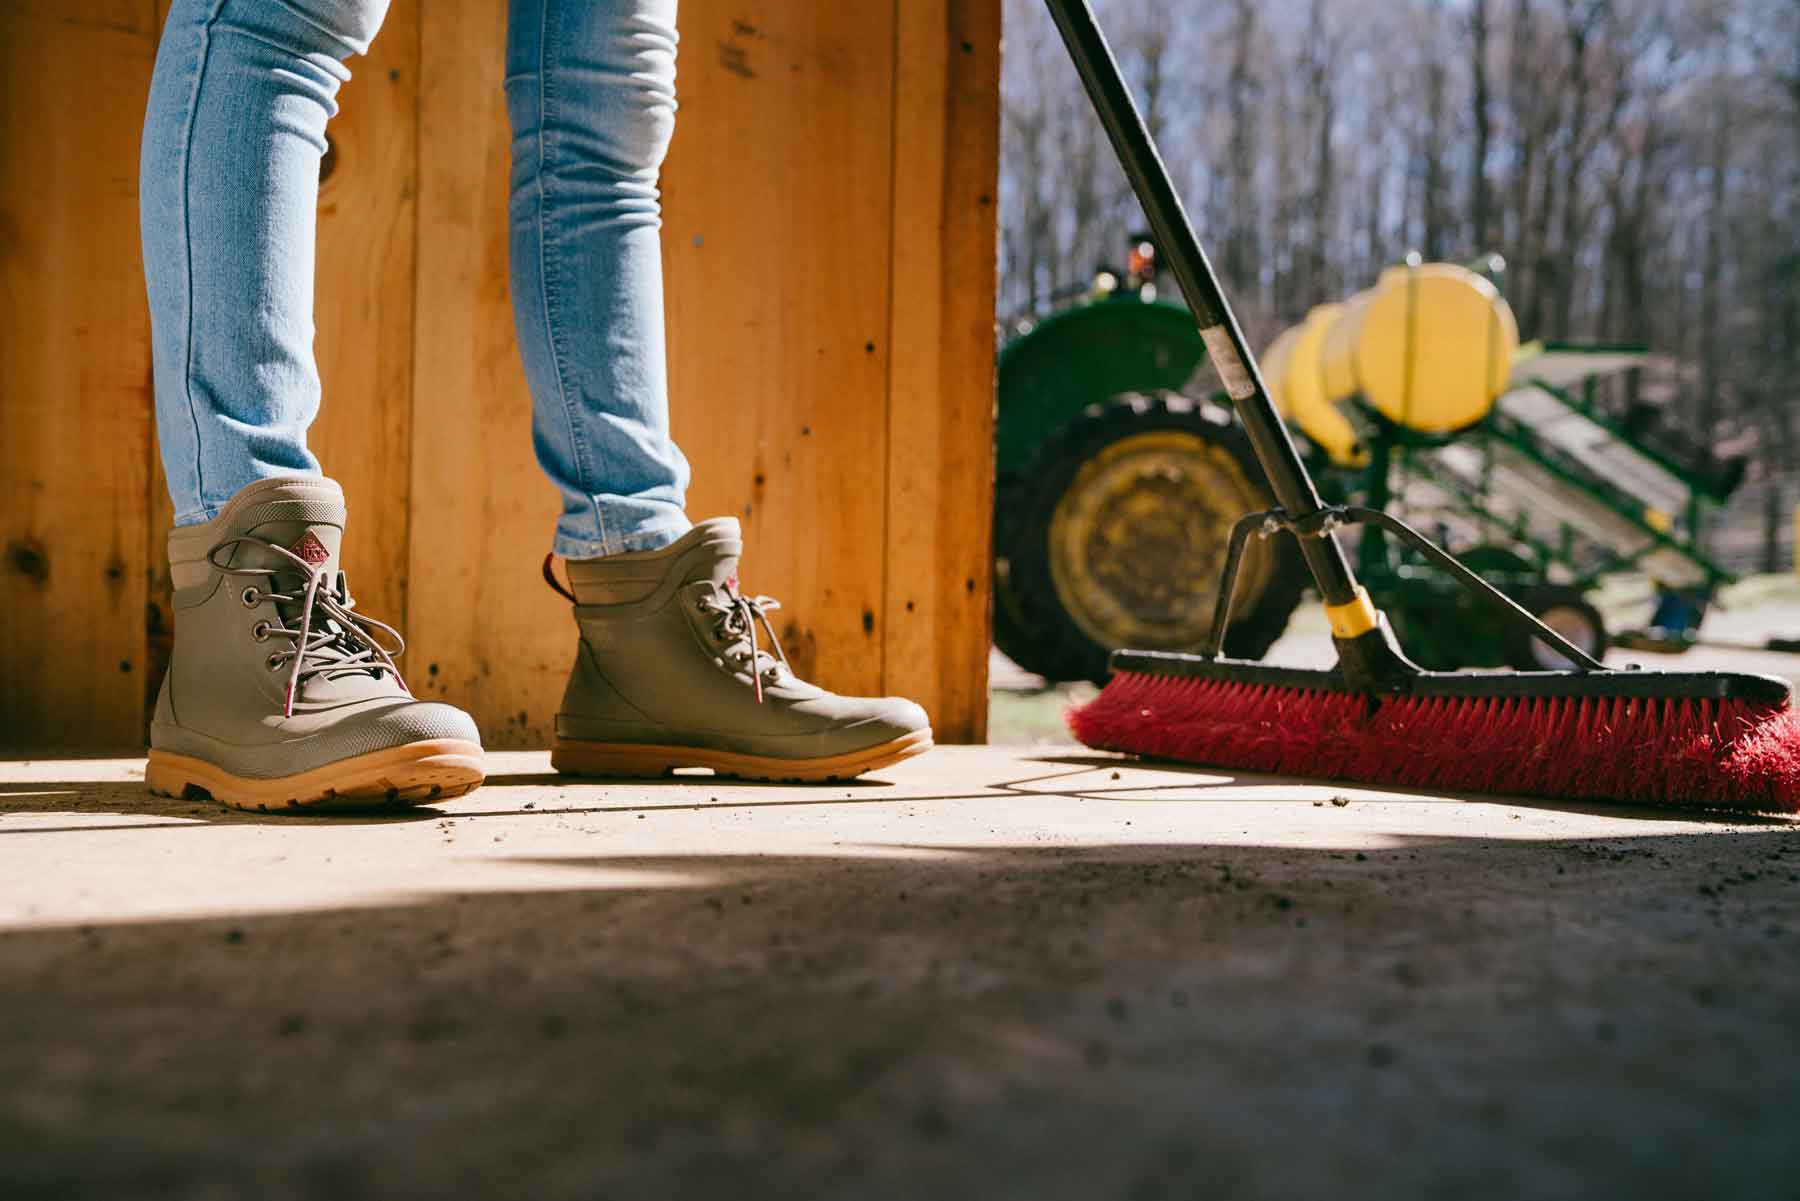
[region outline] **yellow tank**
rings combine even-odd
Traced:
[[[1489,280],[1453,263],[1398,266],[1385,271],[1376,285],[1342,303],[1317,306],[1304,321],[1279,335],[1261,358],[1264,375],[1278,410],[1341,466],[1364,466],[1369,457],[1339,402],[1356,396],[1393,423],[1426,434],[1451,434],[1481,421],[1506,387],[1519,340],[1514,314]]]
[[[1394,424],[1426,434],[1449,434],[1480,422],[1505,388],[1520,339],[1510,307],[1489,280],[1459,265],[1438,263],[1389,268],[1373,288],[1348,302],[1323,340],[1321,369],[1326,400],[1336,401],[1355,394]]]
[[[1271,346],[1264,363],[1265,377],[1283,415],[1293,421],[1311,440],[1320,446],[1334,463],[1345,466],[1361,466],[1368,458],[1349,419],[1326,398],[1321,375],[1321,349],[1325,336],[1337,324],[1344,305],[1328,304],[1315,307],[1302,324],[1284,332]]]
[[[1354,370],[1354,340],[1361,323],[1361,315],[1375,295],[1375,289],[1367,289],[1355,294],[1338,306],[1334,321],[1323,333],[1318,344],[1318,371],[1323,395],[1331,403],[1342,401],[1358,393],[1360,389]]]

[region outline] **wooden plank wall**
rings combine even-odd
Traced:
[[[906,695],[933,698],[942,726],[973,741],[986,737],[987,672],[968,669],[977,660],[985,665],[990,641],[991,517],[993,486],[993,298],[996,288],[994,255],[1001,6],[997,3],[908,2],[897,5],[894,204],[888,404],[888,478],[884,687]]]
[[[151,416],[148,321],[139,266],[136,201],[137,150],[154,49],[155,15],[149,4],[117,0],[82,0],[78,3],[0,6],[0,556],[0,740],[99,745],[136,742],[140,732],[146,643],[146,568]]]
[[[926,703],[946,741],[985,735],[999,0],[916,0],[864,6],[809,0],[764,6],[750,23],[718,0],[683,3],[677,133],[664,179],[667,300],[675,432],[694,465],[693,514],[737,514],[746,525],[746,586],[781,597],[783,638],[799,667],[835,689],[903,692]],[[527,396],[515,349],[506,278],[507,129],[501,88],[504,5],[397,0],[371,57],[353,62],[321,195],[318,351],[327,396],[313,445],[353,498],[346,556],[362,607],[379,616],[403,615],[414,689],[470,707],[492,747],[543,745],[574,645],[565,607],[536,577],[557,507],[530,454]],[[155,37],[155,18],[93,2],[91,20],[30,16],[49,5],[0,8],[6,140],[0,144],[0,286],[9,302],[0,323],[0,481],[7,560],[0,572],[0,742],[117,745],[140,737],[144,691],[166,646],[161,539],[169,517],[149,430],[148,335],[135,253],[135,145]],[[44,187],[100,196],[56,232],[76,248],[18,232],[23,214],[42,210],[15,155],[44,177],[36,144],[75,145]],[[126,61],[108,75],[104,117],[46,99],[45,75],[91,58],[102,44]],[[53,259],[87,268],[27,323],[15,302]],[[89,631],[78,656],[51,656],[46,639],[73,619]],[[69,45],[66,67],[24,49],[40,26]],[[80,333],[109,310],[117,317],[98,353],[76,354]],[[36,373],[14,367],[25,345],[55,347]],[[92,444],[104,430],[105,488],[93,489]],[[57,137],[75,121],[99,136]]]

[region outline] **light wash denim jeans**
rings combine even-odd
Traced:
[[[174,0],[160,44],[146,118],[141,164],[141,224],[153,333],[157,424],[178,526],[208,521],[243,486],[266,477],[319,474],[305,437],[321,399],[312,345],[316,214],[320,163],[348,57],[366,52],[385,15],[388,0]],[[689,466],[669,436],[657,178],[674,124],[675,0],[510,0],[505,89],[513,136],[510,214],[511,286],[518,339],[533,403],[532,438],[538,460],[564,499],[552,547],[564,557],[579,558],[665,546],[690,528],[683,509]],[[420,397],[419,420],[430,420],[429,397]]]

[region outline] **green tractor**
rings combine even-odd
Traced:
[[[1210,622],[1229,528],[1242,515],[1274,503],[1245,435],[1226,405],[1196,391],[1193,382],[1205,360],[1205,348],[1187,308],[1155,296],[1153,246],[1138,236],[1125,278],[1102,270],[1093,289],[1042,320],[1017,322],[999,354],[995,552],[995,642],[1015,663],[1052,681],[1106,680],[1108,652],[1120,646],[1177,650],[1199,644]],[[1308,583],[1304,566],[1290,539],[1254,543],[1244,565],[1225,651],[1235,657],[1260,658],[1283,632]]]

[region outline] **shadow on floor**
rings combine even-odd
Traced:
[[[256,812],[231,809],[205,797],[172,798],[153,795],[140,779],[123,781],[80,779],[0,782],[0,834],[82,833],[100,830],[169,829],[212,824],[292,826],[318,822],[353,825],[386,824],[440,820],[450,812],[431,805],[356,813]],[[683,773],[672,777],[642,780],[585,780],[547,771],[539,773],[507,773],[490,776],[483,787],[490,790],[519,787],[564,791],[641,789],[647,800],[656,795],[686,795],[686,789],[708,785],[710,776]],[[843,804],[851,793],[868,800],[891,799],[895,785],[889,780],[865,779],[810,786],[734,780],[717,780],[720,787],[758,792],[816,792],[819,796],[802,800],[741,801],[737,804]],[[639,802],[572,810],[568,808],[453,811],[456,818],[479,816],[528,816],[552,813],[630,812],[647,809],[717,807],[702,803],[669,805]],[[122,823],[5,827],[2,820],[10,814],[115,814],[140,819]],[[0,760],[0,777],[4,776],[5,762]],[[148,822],[144,818],[180,819]]]
[[[470,800],[448,808],[424,806],[359,814],[265,813],[234,810],[207,800],[153,796],[140,781],[65,780],[0,783],[0,836],[140,829],[172,829],[216,824],[293,826],[297,823],[388,824],[437,820],[770,807],[775,808],[972,801],[997,793],[1104,800],[1189,801],[1204,803],[1264,803],[1274,798],[1265,793],[1243,795],[1244,785],[1264,789],[1338,787],[1358,797],[1437,804],[1462,801],[1504,804],[1511,808],[1628,817],[1634,820],[1789,826],[1792,818],[1734,812],[1426,792],[1235,772],[1098,753],[1051,752],[1024,760],[1056,770],[993,781],[973,780],[968,791],[920,794],[882,777],[809,785],[727,780],[689,773],[641,781],[580,779],[548,771],[494,774]],[[527,807],[471,808],[509,788],[554,789],[559,803]],[[115,823],[87,822],[65,826],[4,825],[8,814],[121,815],[134,820]],[[1093,773],[1128,771],[1135,777],[1148,773],[1172,776],[1168,784],[1086,781]],[[564,803],[584,795],[604,795],[611,802],[594,806]],[[735,795],[694,797],[714,785]],[[743,791],[767,795],[745,799]]]
[[[1160,773],[1188,777],[1187,781],[1151,786],[1121,783],[1118,787],[1083,787],[1077,790],[1059,790],[1061,795],[1120,800],[1122,795],[1161,791],[1201,791],[1242,786],[1328,788],[1386,803],[1410,801],[1439,804],[1450,802],[1498,804],[1517,809],[1616,817],[1647,821],[1786,827],[1795,826],[1794,816],[1672,806],[1562,800],[1539,797],[1437,792],[1384,785],[1365,785],[1334,781],[1227,771],[1168,761],[1124,757],[1106,753],[1075,752],[1038,755],[1030,761],[1074,769],[994,786],[1012,791],[1044,791],[1027,787],[1102,770]]]
[[[934,848],[910,857],[538,856],[568,873],[559,892],[457,896],[314,914],[0,934],[0,1196],[439,1198],[461,1196],[1188,1198],[1196,1196],[1751,1197],[1785,1192],[1800,1164],[1790,1118],[1799,1102],[1800,835],[1785,829],[1543,843],[1426,839],[1368,852],[1205,846]]]

